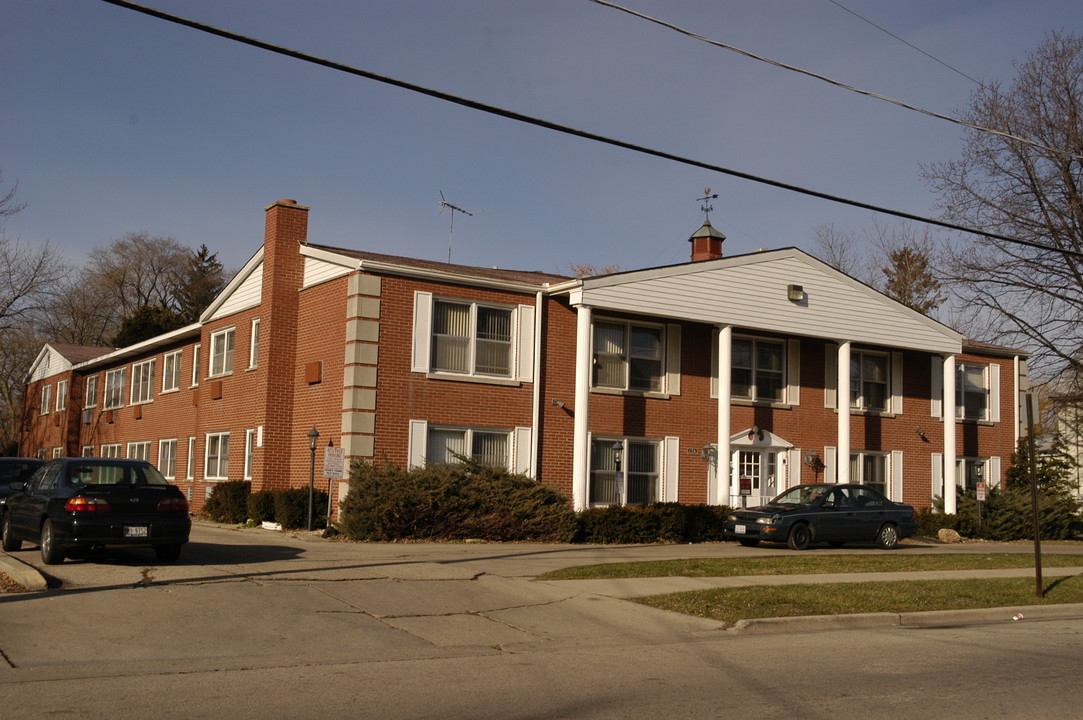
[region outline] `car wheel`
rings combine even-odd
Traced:
[[[157,559],[161,562],[173,562],[178,559],[181,551],[181,544],[162,544],[153,546]]]
[[[810,546],[812,537],[810,528],[807,524],[801,523],[792,527],[788,537],[788,546],[794,550],[805,550]]]
[[[895,549],[899,541],[899,535],[897,527],[894,524],[886,523],[880,529],[876,537],[876,546],[882,549]]]
[[[52,523],[47,520],[42,525],[40,541],[40,550],[43,563],[49,565],[53,565],[62,563],[65,555],[64,550],[56,541]]]
[[[21,549],[22,541],[14,536],[10,524],[10,516],[4,513],[0,534],[2,534],[2,541],[0,545],[5,552],[17,551]]]
[[[759,539],[747,538],[739,538],[738,541],[742,546],[751,547],[757,546],[759,543]]]

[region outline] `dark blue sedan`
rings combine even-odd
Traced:
[[[762,541],[785,543],[793,550],[805,550],[814,542],[825,542],[836,547],[848,542],[871,542],[883,549],[894,549],[901,539],[914,535],[917,530],[913,507],[893,502],[874,489],[858,484],[811,484],[795,486],[783,493],[764,506],[734,510],[724,523],[724,533],[746,546],[753,546]]]
[[[117,546],[145,546],[153,548],[159,561],[175,561],[189,538],[191,525],[186,497],[177,487],[168,483],[158,470],[145,461],[108,458],[62,458],[48,461],[26,483],[16,482],[11,484],[15,492],[7,498],[0,524],[3,551],[18,551],[24,541],[38,544],[44,564],[59,564],[72,549]]]

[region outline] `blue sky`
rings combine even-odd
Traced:
[[[28,244],[52,243],[77,264],[89,250],[133,231],[172,236],[192,247],[205,242],[229,267],[239,267],[262,243],[263,207],[282,197],[310,206],[311,242],[446,261],[450,216],[439,212],[439,192],[474,216],[455,215],[453,262],[565,273],[570,263],[637,268],[684,262],[690,257],[687,239],[703,220],[697,199],[708,186],[717,195],[711,222],[727,236],[726,255],[790,246],[812,250],[815,227],[827,223],[852,232],[872,224],[870,213],[526,125],[258,50],[94,0],[5,0],[0,17],[0,171],[28,208],[7,222],[6,233]],[[934,198],[919,176],[920,164],[957,157],[962,129],[728,52],[586,0],[214,0],[145,0],[155,8],[352,66],[606,136],[766,177],[921,215],[935,215]],[[938,112],[952,113],[966,106],[974,83],[825,0],[626,0],[621,4],[726,43]],[[840,0],[842,4],[976,79],[1011,81],[1012,67],[1051,30],[1083,31],[1083,4],[1077,0]]]

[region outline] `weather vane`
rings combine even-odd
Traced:
[[[711,188],[705,188],[705,196],[697,199],[701,204],[701,211],[705,212],[706,223],[709,224],[709,214],[714,208],[709,201],[718,198],[718,194],[711,194]]]

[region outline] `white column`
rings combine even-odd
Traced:
[[[589,497],[589,404],[592,361],[591,335],[592,315],[590,306],[576,305],[577,320],[573,440],[573,468],[572,473],[574,509],[578,511],[587,508]]]
[[[850,462],[851,446],[850,439],[851,429],[850,416],[851,398],[851,341],[840,341],[838,346],[837,369],[837,409],[838,413],[837,446],[835,462],[836,477],[834,482],[841,483],[850,483]]]
[[[718,364],[719,371],[718,384],[718,428],[716,470],[716,496],[708,499],[709,504],[726,505],[735,505],[740,493],[739,483],[736,487],[730,487],[734,481],[729,471],[731,451],[730,438],[732,434],[731,400],[732,336],[732,326],[719,327]]]
[[[957,510],[956,483],[956,454],[956,355],[949,355],[944,358],[943,369],[943,394],[942,403],[944,427],[943,469],[944,486],[943,490],[944,510],[945,514],[955,514]]]

